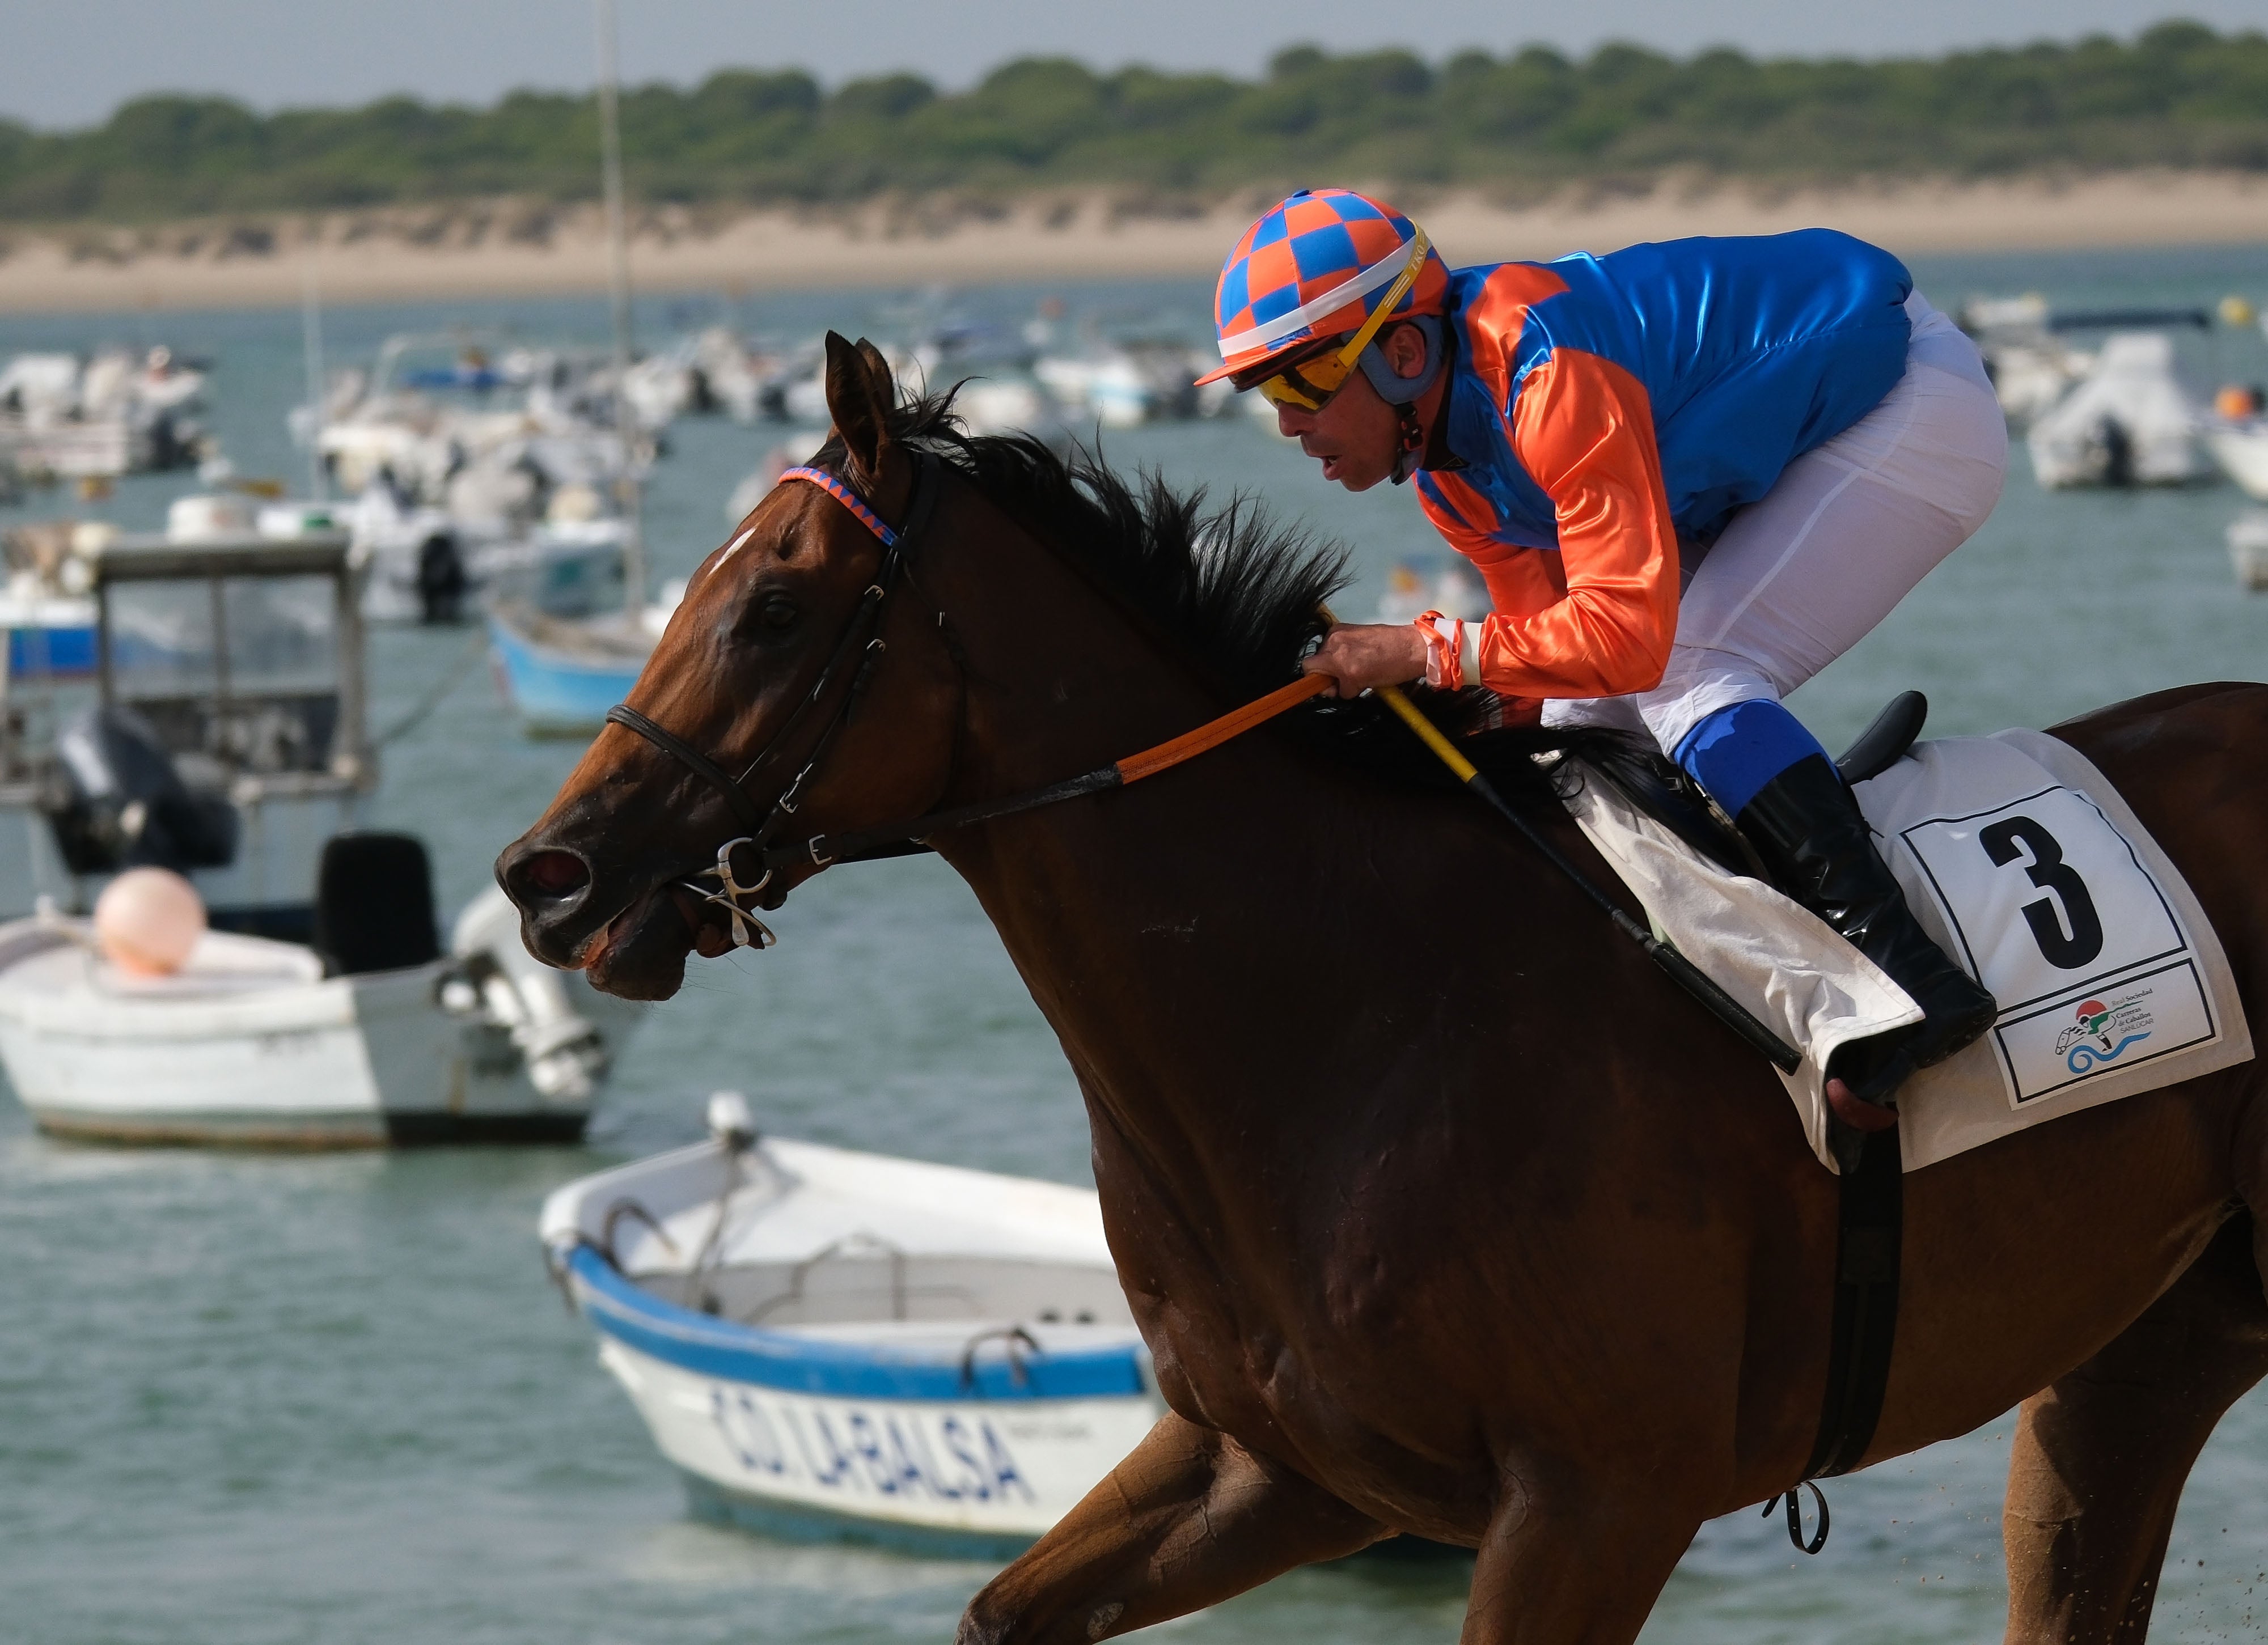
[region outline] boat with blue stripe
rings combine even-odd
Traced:
[[[527,733],[537,736],[580,736],[593,734],[603,725],[607,709],[625,698],[639,675],[668,614],[668,607],[648,607],[639,621],[621,612],[579,619],[549,616],[528,606],[506,602],[493,606],[488,616],[489,638],[498,684]]]
[[[1094,1194],[1061,1185],[753,1135],[744,1101],[729,1096],[713,1102],[711,1140],[567,1184],[546,1202],[541,1230],[556,1274],[599,1337],[600,1361],[622,1385],[702,1514],[788,1537],[839,1537],[935,1553],[1009,1558],[1046,1531],[1137,1444],[1164,1408],[1104,1241]]]

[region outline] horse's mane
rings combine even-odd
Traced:
[[[894,439],[938,456],[1005,513],[1079,567],[1094,582],[1133,611],[1156,636],[1211,678],[1229,701],[1256,697],[1285,683],[1326,630],[1320,609],[1350,582],[1345,548],[1278,518],[1248,493],[1237,492],[1216,508],[1204,488],[1177,490],[1154,471],[1140,470],[1130,481],[1105,465],[1098,451],[1075,445],[1067,459],[1030,435],[971,436],[953,411],[954,391],[920,394],[896,406],[889,421]],[[1561,750],[1609,765],[1632,758],[1632,739],[1611,731],[1499,724],[1498,699],[1485,691],[1417,692],[1411,697],[1505,792],[1546,797],[1550,784],[1530,756]],[[1455,781],[1381,702],[1367,697],[1349,701],[1319,698],[1285,716],[1285,723],[1306,741],[1389,782],[1453,788]],[[841,473],[846,448],[832,436],[813,460]]]

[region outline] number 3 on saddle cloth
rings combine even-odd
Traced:
[[[2250,1033],[2222,949],[2184,880],[2099,771],[2072,746],[2038,731],[1924,742],[1853,791],[1923,928],[1992,993],[2000,1011],[1984,1037],[1901,1088],[1896,1135],[1904,1170],[1911,1171],[2036,1123],[2245,1061],[2253,1054]],[[1891,980],[1817,919],[1769,887],[1707,860],[1609,783],[1587,772],[1564,786],[1573,817],[1644,905],[1660,933],[1806,1055],[1786,1083],[1815,1150],[1831,1171],[1822,1069],[1837,1044],[1918,1019],[1918,1010]]]

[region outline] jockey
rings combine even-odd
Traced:
[[[1602,724],[1649,734],[1734,820],[1778,885],[1870,957],[1922,1007],[1922,1023],[1843,1046],[1828,1068],[1830,1103],[1868,1130],[1885,1123],[1852,1102],[1887,1106],[1904,1077],[1968,1045],[1992,1022],[1995,1003],[1917,924],[1835,765],[1780,700],[1857,642],[1987,517],[2005,477],[2006,426],[1976,350],[1885,251],[1831,231],[1639,245],[1609,254],[1450,270],[1418,226],[1390,207],[1345,190],[1297,193],[1257,220],[1229,254],[1216,290],[1222,376],[1274,403],[1280,430],[1350,491],[1410,480],[1433,526],[1484,577],[1493,610],[1479,621],[1427,613],[1412,625],[1340,626],[1304,667],[1335,676],[1340,695],[1421,678],[1436,687],[1484,687],[1547,724]]]

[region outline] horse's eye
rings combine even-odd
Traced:
[[[777,634],[792,629],[797,623],[799,614],[793,602],[783,594],[770,594],[762,599],[759,604],[756,613],[759,623],[766,631]]]

